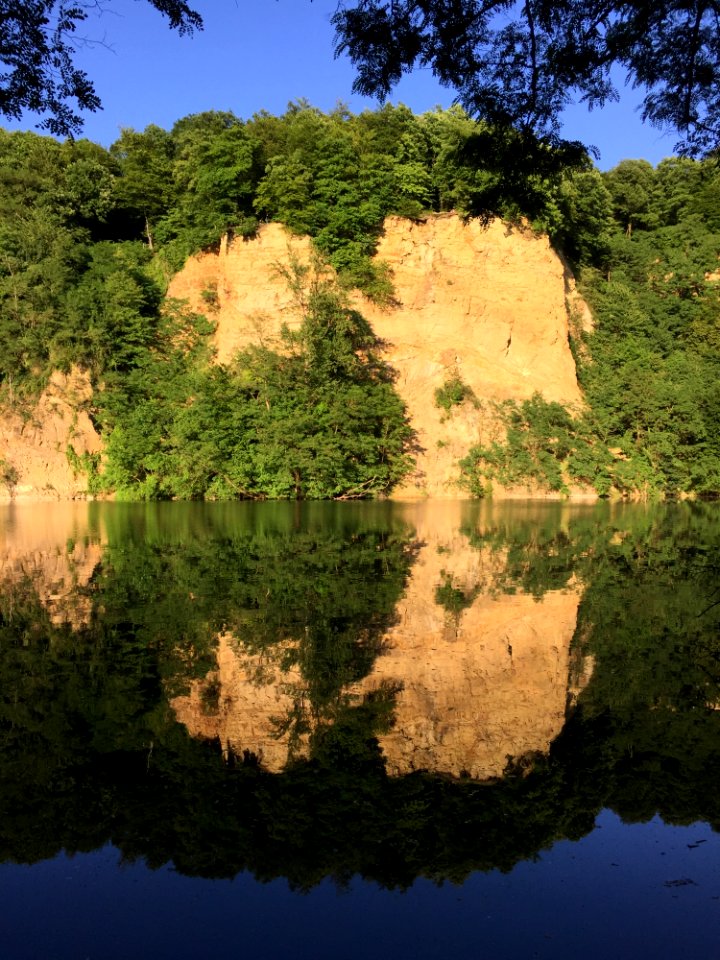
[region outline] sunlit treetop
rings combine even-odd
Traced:
[[[355,92],[385,98],[404,74],[417,67],[430,68],[440,81],[456,91],[460,102],[472,116],[498,127],[514,127],[521,135],[559,146],[560,114],[571,101],[585,102],[591,110],[619,97],[615,79],[624,72],[627,83],[643,92],[642,117],[652,125],[678,132],[677,152],[695,157],[715,152],[720,141],[720,0],[633,0],[627,3],[604,0],[371,0],[339,0],[333,19],[337,54],[347,54],[357,70]],[[28,111],[41,116],[41,127],[58,136],[76,135],[82,127],[81,113],[101,107],[91,79],[74,62],[81,39],[78,29],[93,10],[110,8],[115,0],[0,0],[0,115],[17,119]],[[202,29],[202,16],[182,0],[147,0],[180,34]]]

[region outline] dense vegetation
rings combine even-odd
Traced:
[[[595,320],[594,331],[582,331],[577,317],[573,345],[587,407],[578,415],[539,397],[506,408],[507,442],[473,450],[463,465],[471,490],[481,495],[494,480],[504,483],[535,483],[542,488],[563,491],[571,484],[590,485],[604,495],[614,490],[628,496],[670,494],[717,495],[720,490],[720,286],[717,281],[720,234],[718,211],[720,172],[714,160],[702,163],[670,158],[654,169],[645,161],[624,161],[605,175],[586,173],[572,175],[560,186],[569,204],[584,207],[582,222],[569,234],[561,223],[558,239],[574,265]]]
[[[457,91],[459,100],[473,115],[499,128],[519,130],[531,151],[560,140],[562,109],[571,102],[582,102],[592,109],[618,98],[618,77],[642,93],[642,120],[682,135],[679,150],[695,157],[716,150],[720,133],[720,114],[717,90],[720,73],[717,10],[712,4],[638,0],[631,4],[588,0],[527,0],[519,5],[507,0],[460,0],[447,4],[424,0],[361,0],[340,4],[333,17],[340,52],[348,53],[357,70],[356,91],[386,98],[404,74],[418,67],[429,69],[445,85]]]
[[[442,84],[457,91],[458,100],[474,117],[490,124],[503,136],[511,131],[521,134],[530,172],[548,145],[560,145],[561,110],[575,100],[593,109],[617,98],[618,75],[624,74],[626,84],[643,91],[642,120],[683,136],[677,149],[685,155],[700,156],[716,150],[720,128],[718,89],[720,62],[717,40],[717,11],[712,3],[676,3],[671,0],[638,0],[634,4],[561,0],[528,0],[519,6],[508,0],[458,0],[448,5],[426,0],[361,0],[339,3],[331,19],[336,32],[336,53],[347,53],[358,71],[353,89],[384,100],[403,75],[418,66],[432,71]],[[0,56],[5,71],[0,78],[0,115],[19,119],[26,110],[40,114],[42,127],[62,136],[80,132],[83,120],[75,111],[97,110],[101,103],[90,77],[77,65],[78,35],[107,5],[48,0],[16,4],[5,1],[2,10],[3,41]],[[182,35],[204,29],[202,14],[183,0],[147,0]],[[582,149],[581,145],[564,142],[566,147]]]
[[[126,129],[108,151],[87,141],[61,143],[35,134],[0,132],[0,394],[15,405],[36,393],[54,368],[84,367],[96,388],[91,412],[108,445],[101,476],[95,462],[85,462],[90,487],[141,498],[350,497],[383,495],[409,469],[412,439],[388,369],[377,359],[374,333],[346,301],[346,290],[358,286],[381,303],[392,300],[392,282],[386,266],[371,259],[387,214],[419,218],[438,211],[529,220],[536,229],[545,230],[575,268],[598,321],[592,333],[575,326],[573,343],[588,407],[570,412],[539,397],[505,409],[508,442],[472,450],[463,465],[468,488],[482,496],[494,483],[529,483],[561,491],[576,483],[630,496],[666,493],[709,495],[720,492],[720,391],[718,377],[718,285],[712,276],[720,250],[720,175],[713,161],[667,160],[654,169],[642,161],[626,161],[605,175],[594,169],[587,157],[546,149],[529,177],[518,159],[519,142],[509,133],[500,147],[497,135],[456,108],[415,116],[402,106],[352,116],[342,106],[326,116],[305,103],[296,103],[280,118],[261,113],[246,121],[218,111],[185,117],[169,131],[150,126],[143,133]],[[290,271],[300,324],[274,348],[247,350],[226,367],[214,364],[211,347],[213,291],[207,291],[207,318],[162,299],[168,280],[191,252],[213,246],[223,234],[250,236],[268,219],[312,236],[321,266],[311,272]],[[460,383],[438,396],[448,415],[467,398]]]

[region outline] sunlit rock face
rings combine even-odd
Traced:
[[[566,297],[571,279],[547,239],[497,220],[487,225],[445,214],[418,223],[395,217],[387,218],[376,256],[391,267],[397,305],[383,309],[358,296],[355,301],[381,340],[383,355],[397,373],[396,387],[405,402],[418,441],[417,471],[395,493],[395,498],[456,497],[463,494],[458,485],[458,462],[473,444],[495,439],[500,428],[491,402],[511,399],[524,400],[538,391],[548,400],[576,406],[581,403],[574,361],[569,347]],[[223,243],[218,254],[208,253],[190,259],[170,285],[169,296],[187,300],[193,309],[207,313],[211,298],[218,358],[224,362],[249,343],[273,343],[282,323],[297,324],[301,320],[283,273],[293,258],[306,263],[311,252],[308,239],[292,237],[278,223],[261,226],[256,239]],[[470,387],[482,405],[465,402],[448,416],[435,402],[435,390],[456,374]]]
[[[503,430],[492,405],[495,401],[528,399],[537,391],[548,399],[577,407],[582,402],[569,342],[567,295],[574,296],[572,311],[578,312],[571,278],[546,238],[496,220],[484,225],[477,220],[465,222],[451,213],[416,222],[390,216],[379,243],[377,257],[390,266],[396,297],[394,305],[382,309],[358,294],[354,302],[372,325],[382,344],[381,352],[397,373],[397,385],[416,435],[417,468],[394,493],[395,498],[454,498],[465,494],[459,483],[459,462],[474,444],[499,438]],[[217,356],[223,363],[249,344],[275,345],[282,325],[297,326],[302,318],[286,280],[291,262],[308,263],[312,248],[309,239],[291,236],[280,224],[264,224],[254,239],[222,242],[219,252],[192,257],[171,283],[168,293],[215,320]],[[88,375],[76,369],[67,374],[56,371],[29,416],[20,417],[11,404],[0,415],[0,499],[70,499],[84,495],[88,478],[67,459],[70,445],[78,456],[100,452],[102,443],[85,410],[93,394]],[[435,391],[456,375],[471,389],[480,404],[467,401],[447,413],[435,404]],[[526,495],[536,491],[496,489],[495,496]]]
[[[10,500],[67,500],[83,496],[87,486],[87,476],[74,468],[68,456],[70,446],[78,457],[99,452],[102,445],[85,407],[92,395],[89,375],[74,368],[68,375],[56,370],[32,409],[21,414],[11,409],[3,411],[0,420],[0,502]]]
[[[102,559],[103,547],[99,530],[90,527],[87,503],[70,502],[61,504],[47,503],[0,505],[0,582],[7,588],[27,582],[31,584],[55,624],[69,623],[76,628],[89,621],[92,600],[83,591]]]
[[[582,589],[572,582],[567,589],[548,592],[539,600],[521,592],[505,593],[500,590],[507,559],[501,551],[474,548],[459,529],[460,504],[446,503],[418,507],[413,514],[420,548],[394,625],[386,634],[384,648],[366,679],[344,691],[352,704],[384,686],[397,689],[392,728],[378,737],[390,774],[399,775],[415,770],[485,779],[502,775],[510,760],[519,761],[545,752],[563,727],[569,698],[588,681],[590,669],[586,663],[570,664],[570,651]],[[216,738],[238,755],[247,750],[257,755],[268,770],[280,771],[291,756],[304,756],[306,741],[294,742],[280,722],[301,710],[310,729],[315,721],[311,704],[303,700],[303,679],[297,668],[284,672],[281,665],[288,649],[280,647],[263,659],[244,651],[241,637],[222,636],[219,644],[217,670],[202,682],[195,683],[189,695],[172,701],[176,714],[193,735]]]

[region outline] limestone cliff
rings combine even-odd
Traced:
[[[0,500],[69,500],[83,495],[87,485],[87,477],[74,469],[68,458],[68,449],[70,445],[79,457],[86,453],[95,453],[101,451],[101,442],[85,408],[92,394],[88,375],[75,369],[68,374],[56,371],[35,404],[8,407],[0,419]]]
[[[485,226],[478,221],[464,222],[455,215],[441,215],[419,222],[389,217],[376,256],[390,265],[397,303],[384,309],[358,296],[357,304],[382,342],[384,356],[397,372],[397,387],[406,404],[419,447],[417,470],[396,496],[458,497],[458,462],[472,444],[495,437],[498,427],[491,401],[528,398],[538,390],[548,399],[575,406],[581,403],[574,362],[568,343],[567,271],[545,238],[496,220]],[[279,223],[262,226],[256,239],[223,243],[219,252],[192,257],[170,285],[169,296],[187,300],[194,309],[206,313],[208,300],[213,300],[218,357],[222,362],[251,342],[273,342],[282,323],[298,322],[288,287],[278,267],[288,264],[290,257],[308,260],[310,241],[290,236]],[[483,403],[478,410],[469,402],[447,414],[435,405],[434,391],[456,373]]]

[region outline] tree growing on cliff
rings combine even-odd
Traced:
[[[112,427],[108,440],[104,482],[126,499],[159,499],[173,497],[188,499],[356,499],[383,495],[410,470],[408,450],[411,434],[402,401],[393,387],[391,371],[376,354],[377,340],[367,321],[346,303],[341,292],[325,279],[311,280],[305,288],[303,272],[289,276],[298,294],[302,320],[296,330],[283,329],[277,349],[256,345],[241,352],[231,366],[208,365],[203,330],[197,319],[179,314],[172,322],[183,321],[183,338],[177,338],[175,325],[157,331],[153,346],[109,396],[104,396],[104,421]]]
[[[391,370],[377,355],[377,340],[367,320],[345,303],[341,294],[326,280],[312,281],[302,303],[303,319],[298,331],[283,330],[280,351],[254,346],[237,356],[235,377],[249,385],[244,391],[251,415],[251,440],[229,466],[229,473],[256,495],[290,499],[344,499],[372,497],[386,493],[407,473],[412,463],[407,453],[411,434],[402,402],[393,387]]]

